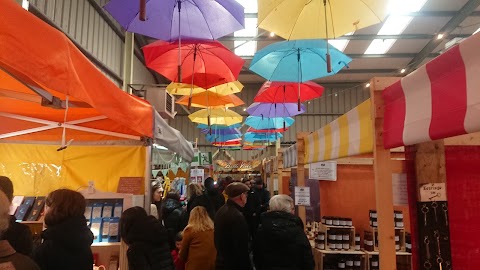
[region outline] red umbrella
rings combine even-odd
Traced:
[[[319,97],[323,94],[324,88],[320,85],[310,81],[298,84],[297,82],[293,82],[267,81],[262,86],[255,97],[254,102],[281,103],[296,103],[299,97],[298,92],[300,86],[300,102],[304,102],[308,100],[314,99]]]
[[[203,88],[209,88],[221,84],[237,80],[239,74],[244,64],[244,60],[230,51],[230,50],[217,41],[182,40],[180,49],[177,41],[168,42],[162,41],[157,41],[146,46],[143,49],[147,67],[152,69],[174,82],[181,82],[199,86]],[[179,52],[181,52],[181,70],[178,69],[177,64],[179,60]]]
[[[246,132],[257,133],[269,133],[284,132],[288,130],[288,128],[271,129],[264,129],[258,130],[251,127],[249,127]]]

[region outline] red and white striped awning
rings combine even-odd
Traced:
[[[480,33],[472,36],[389,87],[385,89],[383,95],[385,103],[384,142],[386,148],[392,148],[404,145],[410,145],[480,131]]]

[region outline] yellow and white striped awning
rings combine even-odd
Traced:
[[[297,159],[298,153],[297,144],[295,144],[285,149],[283,155],[283,165],[285,169],[287,168],[291,168],[297,166],[298,162],[298,157]]]
[[[307,136],[305,140],[305,163],[307,164],[344,157],[373,152],[373,136],[371,114],[371,105],[370,98],[353,109],[322,128]]]

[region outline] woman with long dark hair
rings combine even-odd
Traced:
[[[84,215],[86,204],[85,198],[78,192],[67,189],[59,189],[50,193],[46,199],[45,215],[44,220],[46,228],[42,233],[43,243],[35,250],[33,258],[42,270],[50,270],[63,269],[67,268],[73,270],[91,270],[94,262],[91,247],[94,237],[87,225]]]
[[[128,246],[127,257],[130,270],[151,270],[155,269],[170,270],[174,270],[174,266],[168,242],[168,235],[167,231],[160,221],[152,216],[148,216],[144,208],[138,207],[134,207],[128,209],[123,212],[120,222],[120,234],[122,239]]]

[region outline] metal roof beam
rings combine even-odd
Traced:
[[[438,33],[442,33],[443,35],[448,37],[450,32],[454,30],[469,16],[470,16],[480,4],[480,0],[469,0],[458,12],[455,16],[451,18],[449,22],[446,23]],[[443,39],[438,39],[434,36],[429,42],[417,55],[407,66],[412,70],[416,69],[430,54],[435,48],[443,42]]]
[[[357,35],[343,36],[336,39],[357,40],[363,40],[386,39],[395,39],[399,40],[404,39],[408,39],[423,40],[421,39],[430,40],[437,37],[436,35],[426,34],[402,34],[398,35]],[[270,42],[284,41],[284,39],[278,36],[272,37],[268,36],[248,37],[241,37],[227,36],[219,39],[219,41],[272,41]],[[470,36],[470,34],[453,34],[448,37],[452,38],[456,37],[465,38]]]
[[[392,53],[388,54],[346,54],[353,59],[362,59],[369,58],[367,59],[374,58],[413,58],[418,54],[414,53]],[[437,53],[431,53],[426,57],[432,58],[436,57],[441,54]],[[241,58],[245,60],[252,60],[254,56],[242,56]]]
[[[399,69],[343,69],[336,74],[359,74],[370,73],[374,74],[389,73],[398,73],[399,71]],[[256,74],[251,71],[245,69],[240,72],[240,75],[245,75]]]

